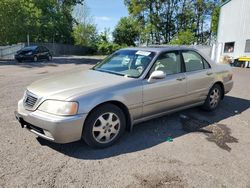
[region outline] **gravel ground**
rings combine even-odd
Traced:
[[[132,187],[250,187],[250,86],[249,82],[250,70],[235,68],[234,73],[235,86],[231,92],[226,96],[219,109],[211,113],[205,112],[195,108],[183,111],[137,125],[131,133],[126,133],[118,143],[110,148],[99,150],[92,149],[83,143],[78,142],[62,145],[49,142],[39,138],[24,129],[21,129],[14,117],[13,113],[17,106],[17,102],[22,96],[26,86],[36,80],[58,72],[62,72],[72,69],[87,69],[98,61],[98,57],[63,57],[54,59],[53,62],[25,63],[20,64],[6,61],[0,61],[0,141],[0,187],[103,187]]]

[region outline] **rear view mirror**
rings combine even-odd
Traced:
[[[148,80],[149,83],[152,83],[153,81],[166,78],[166,74],[162,71],[154,71],[150,76]]]

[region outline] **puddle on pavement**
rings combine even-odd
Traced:
[[[231,130],[224,124],[212,124],[207,121],[198,119],[190,115],[181,115],[180,118],[182,125],[183,130],[187,132],[200,132],[204,133],[207,137],[206,139],[211,142],[213,142],[222,149],[223,149],[230,152],[232,150],[231,149],[228,145],[228,143],[238,143],[238,139],[232,136],[231,135]]]
[[[178,176],[167,173],[164,173],[160,175],[158,174],[156,175],[154,174],[143,177],[144,176],[135,175],[136,180],[137,178],[138,183],[131,185],[127,186],[128,188],[137,187],[155,188],[171,187],[175,187],[180,188],[184,187],[184,183],[182,179]]]

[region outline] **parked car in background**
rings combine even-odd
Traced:
[[[32,61],[36,62],[40,60],[46,60],[51,61],[52,59],[52,53],[46,47],[42,46],[27,46],[29,47],[25,47],[20,50],[16,52],[15,57],[15,58],[18,62],[27,61]]]
[[[28,86],[23,98],[18,102],[18,109],[15,113],[16,117],[21,125],[42,138],[59,143],[66,143],[76,141],[82,139],[91,146],[103,148],[111,145],[118,140],[125,130],[132,130],[133,125],[141,122],[177,111],[196,106],[202,106],[203,109],[210,111],[215,110],[219,105],[225,94],[229,92],[233,86],[231,67],[228,65],[220,65],[213,62],[208,58],[202,55],[196,50],[191,48],[177,47],[168,47],[164,48],[130,48],[119,50],[99,63],[91,69],[86,71],[80,70],[76,70],[67,74],[56,75],[35,82]]]

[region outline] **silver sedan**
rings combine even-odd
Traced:
[[[216,109],[225,95],[232,89],[233,84],[231,68],[227,65],[220,65],[213,62],[208,58],[196,50],[191,48],[177,47],[167,47],[165,48],[130,48],[119,50],[99,63],[91,69],[86,71],[79,70],[59,75],[55,75],[35,82],[28,87],[23,97],[18,104],[18,109],[15,114],[22,127],[26,128],[40,137],[58,143],[67,143],[83,139],[88,145],[100,148],[110,146],[119,139],[125,130],[132,130],[133,125],[144,121],[171,113],[180,110],[196,106],[201,106],[204,110],[211,111]]]

